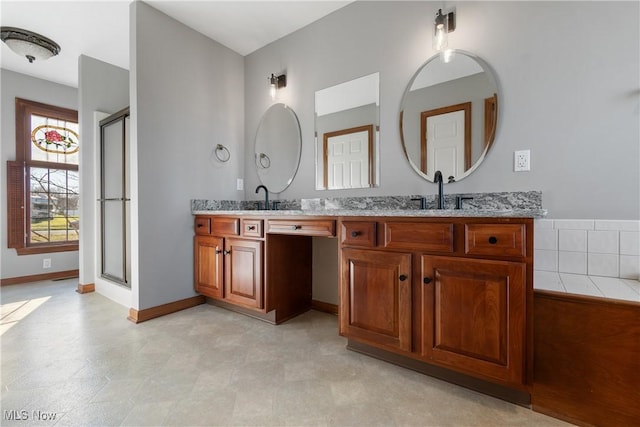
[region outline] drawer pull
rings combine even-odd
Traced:
[[[351,233],[351,237],[355,238],[356,237],[362,234],[361,233],[360,231],[352,231]]]
[[[224,255],[228,255],[231,254],[231,250],[224,250],[223,253]]]
[[[423,279],[423,283],[426,284],[428,284],[432,282],[432,278],[428,277],[424,277]]]
[[[216,248],[215,253],[215,254],[219,254],[223,253],[223,251],[219,249]]]
[[[490,238],[489,236],[488,242],[491,244],[496,244],[498,240],[495,236],[491,236]]]
[[[292,230],[298,230],[302,228],[300,225],[293,225],[292,228]]]
[[[254,231],[256,228],[256,226],[252,225],[250,226],[249,226],[246,228],[250,231]]]
[[[199,223],[195,226],[198,228],[202,228],[204,225],[201,223]]]
[[[403,274],[399,276],[399,280],[401,281],[405,281],[408,277],[409,276]]]

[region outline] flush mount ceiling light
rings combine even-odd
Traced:
[[[286,87],[286,76],[287,75],[283,74],[277,76],[273,74],[272,73],[269,79],[270,87],[270,94],[272,99],[275,99],[277,90]]]
[[[434,27],[433,48],[438,51],[442,51],[446,49],[448,45],[448,33],[455,30],[455,12],[453,11],[443,14],[442,9],[439,9],[435,16]]]
[[[13,51],[19,55],[27,58],[31,64],[36,60],[41,61],[49,58],[58,54],[61,50],[60,46],[53,41],[43,36],[27,30],[11,27],[0,27],[0,39]]]

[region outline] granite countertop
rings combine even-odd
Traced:
[[[542,206],[542,193],[538,191],[528,191],[524,192],[478,193],[451,194],[445,195],[445,209],[435,209],[436,205],[435,195],[425,196],[416,195],[404,196],[371,196],[336,198],[331,197],[310,199],[275,200],[279,205],[279,210],[260,210],[258,206],[264,207],[264,202],[254,201],[208,200],[196,199],[191,201],[191,210],[193,215],[212,215],[267,216],[358,217],[370,216],[391,217],[496,217],[539,218],[546,217],[547,211]],[[464,201],[462,209],[454,209],[460,202],[461,197]],[[417,209],[421,203],[428,209]]]
[[[364,209],[329,209],[325,210],[196,210],[192,211],[192,215],[225,215],[275,217],[281,216],[342,217],[376,216],[383,217],[490,217],[542,218],[547,215],[547,211],[543,209],[503,209],[497,210],[493,209],[481,210],[449,209],[427,209],[423,210],[417,209],[382,209],[378,210]]]

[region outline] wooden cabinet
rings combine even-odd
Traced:
[[[343,285],[341,291],[340,321],[341,334],[390,347],[408,351],[411,347],[411,255],[399,253],[387,254],[383,252],[352,249],[344,249],[342,253],[342,279]]]
[[[239,218],[210,218],[196,217],[195,224],[196,231],[194,256],[195,290],[206,296],[251,308],[262,309],[264,304],[263,291],[263,242],[259,240],[250,240],[224,236],[234,236],[239,234]],[[208,230],[216,236],[205,236],[204,230]],[[259,225],[253,224],[254,228]],[[254,231],[247,228],[249,232]]]
[[[363,351],[362,345],[384,350],[402,357],[460,373],[521,391],[530,385],[531,352],[532,248],[533,219],[455,218],[370,218],[343,218],[340,224],[341,260],[340,307],[340,332],[358,345],[359,351]],[[379,354],[387,360],[396,360],[394,355]],[[402,362],[414,368],[416,362]]]
[[[280,218],[253,216],[199,215],[194,218],[194,286],[196,291],[208,297],[209,303],[256,317],[269,322],[278,324],[310,309],[312,300],[312,236],[335,237],[336,221],[332,219]]]
[[[525,284],[525,265],[521,263],[433,256],[421,256],[421,299],[420,303],[421,337],[420,356],[426,360],[476,375],[492,378],[507,383],[522,384],[524,380],[525,308],[526,301]]]
[[[335,236],[335,220],[301,219],[269,219],[267,233],[294,235],[317,236],[331,237]]]
[[[533,220],[520,218],[404,217],[318,217],[256,216],[197,216],[195,220],[195,288],[212,302],[275,323],[280,323],[311,308],[313,237],[334,237],[338,232],[340,273],[339,284],[339,331],[348,341],[351,348],[520,403],[529,404],[532,376]]]
[[[262,242],[229,238],[225,243],[225,261],[224,265],[225,269],[225,299],[233,303],[239,304],[259,309],[263,307]]]
[[[224,244],[222,238],[196,235],[195,240],[194,259],[195,283],[195,290],[201,294],[214,298],[222,299],[223,295],[223,281],[224,277],[223,272],[223,252]],[[199,230],[198,225],[200,222],[196,221],[196,231]]]

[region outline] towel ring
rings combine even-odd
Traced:
[[[230,158],[230,152],[227,147],[221,144],[217,144],[215,150],[215,155],[218,160],[222,162],[227,162]]]
[[[259,153],[257,154],[258,160],[258,166],[262,168],[262,169],[266,169],[270,167],[270,158],[264,153]]]

